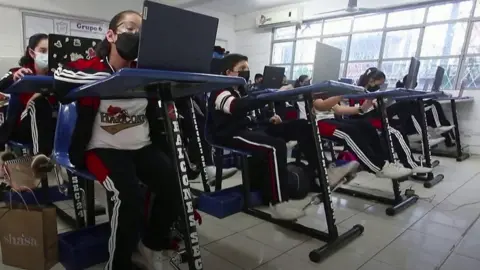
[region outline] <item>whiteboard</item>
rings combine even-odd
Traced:
[[[59,15],[49,14],[39,14],[27,12],[22,12],[23,24],[24,47],[28,46],[28,39],[33,35],[38,33],[57,34],[98,39],[103,39],[108,28],[108,22],[99,20],[95,21],[85,19],[63,17]]]

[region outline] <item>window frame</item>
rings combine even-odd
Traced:
[[[388,32],[406,30],[419,29],[419,35],[415,55],[411,55],[421,60],[459,58],[458,67],[458,71],[453,83],[455,89],[459,89],[466,69],[465,62],[467,58],[476,57],[480,57],[480,53],[472,54],[467,52],[472,36],[473,24],[480,21],[480,12],[475,9],[480,8],[480,1],[477,5],[477,0],[464,0],[472,2],[472,8],[468,17],[459,19],[453,19],[431,22],[427,22],[428,15],[432,7],[454,3],[458,3],[458,0],[442,0],[435,4],[415,3],[392,8],[386,8],[373,13],[363,13],[354,15],[348,14],[322,19],[309,20],[304,22],[309,24],[322,23],[322,29],[320,35],[305,37],[298,37],[299,27],[296,28],[294,38],[286,39],[274,40],[274,35],[275,27],[272,31],[272,40],[270,56],[270,64],[272,64],[273,50],[274,44],[289,41],[293,42],[293,53],[291,63],[286,63],[281,65],[290,65],[290,74],[286,75],[293,79],[294,67],[300,65],[308,65],[313,63],[296,63],[295,58],[297,41],[307,39],[320,39],[321,43],[326,38],[347,37],[347,45],[344,53],[346,57],[340,61],[343,67],[340,74],[346,78],[349,63],[364,62],[378,62],[377,67],[382,67],[383,61],[394,61],[409,60],[411,57],[384,58],[384,54],[386,37]],[[449,55],[421,57],[421,51],[425,34],[425,28],[434,25],[458,23],[461,22],[467,22],[464,40],[460,51],[460,55]],[[382,33],[379,55],[377,59],[350,60],[350,51],[353,34],[380,32]],[[412,10],[424,7],[423,21],[420,23],[391,27],[387,27],[389,14],[404,10]],[[376,29],[354,31],[354,26],[355,18],[375,15],[376,14],[385,14],[385,18],[383,22],[383,26]],[[325,26],[329,21],[345,19],[351,18],[350,32],[324,34]]]

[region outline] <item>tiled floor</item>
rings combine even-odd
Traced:
[[[403,189],[413,187],[422,199],[415,205],[394,217],[385,216],[386,206],[372,202],[337,194],[333,194],[336,220],[341,233],[356,224],[361,224],[366,228],[363,235],[319,264],[309,262],[308,255],[311,250],[319,247],[325,243],[288,231],[245,214],[239,213],[221,220],[203,213],[204,222],[198,229],[201,238],[203,263],[206,270],[227,270],[248,269],[271,270],[321,269],[330,270],[435,270],[480,270],[480,165],[480,157],[474,157],[459,164],[451,159],[441,159],[441,165],[435,169],[435,173],[443,173],[446,180],[429,190],[425,189],[420,183],[408,182],[402,184]],[[325,230],[323,205],[308,208],[308,216],[298,221],[304,224]],[[372,179],[364,175],[362,180],[356,180],[350,186],[354,188],[369,187],[374,193],[390,188],[390,182],[380,179]],[[63,232],[70,229],[60,222],[58,231]],[[240,180],[238,178],[227,180],[227,185],[233,185]],[[162,270],[171,269],[165,261]],[[54,269],[63,269],[59,264]],[[4,265],[2,269],[13,269]],[[100,265],[91,269],[102,269]],[[304,203],[298,202],[299,207]]]

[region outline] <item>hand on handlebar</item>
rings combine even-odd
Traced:
[[[21,68],[15,72],[13,76],[14,81],[17,81],[24,77],[25,75],[29,74],[33,74],[32,70],[28,68]]]

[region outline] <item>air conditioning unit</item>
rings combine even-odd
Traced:
[[[293,25],[296,24],[301,23],[302,19],[302,9],[298,8],[291,8],[293,9],[288,9],[280,11],[269,12],[261,14],[257,16],[256,21],[257,27],[262,28],[271,28],[281,26]]]

